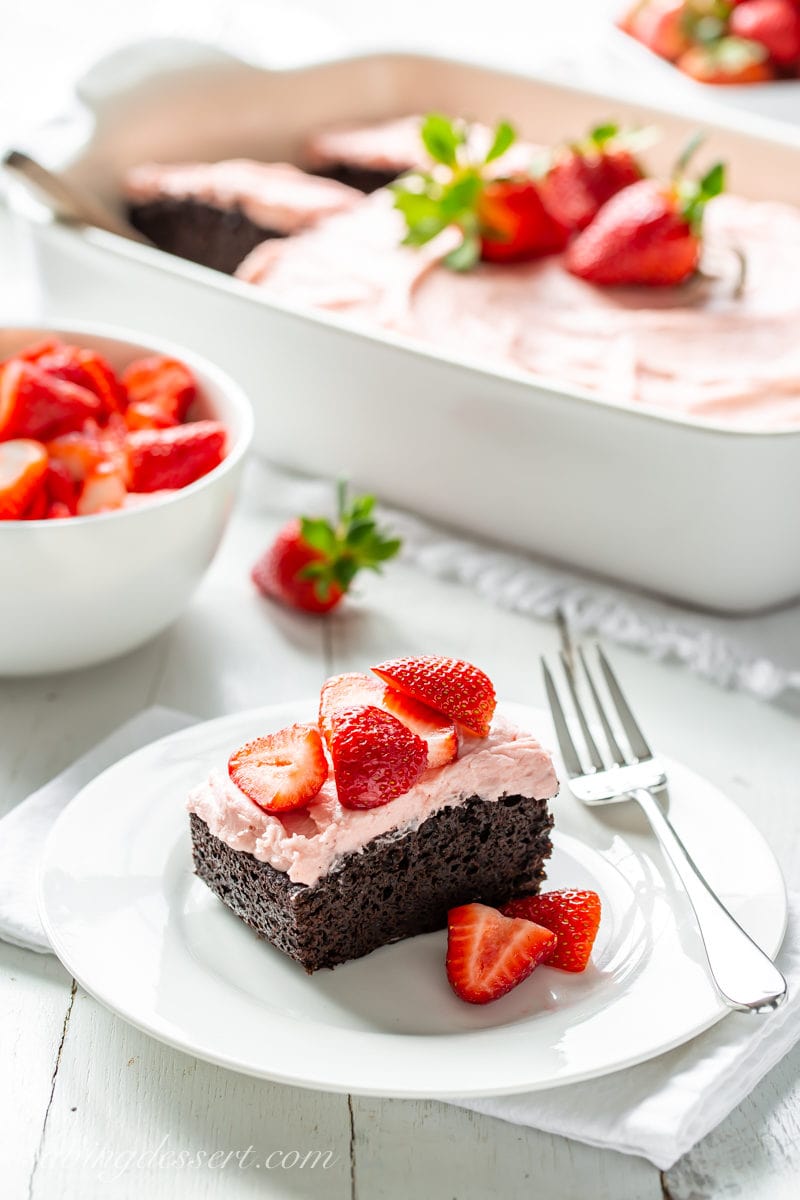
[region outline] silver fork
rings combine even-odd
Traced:
[[[740,926],[711,889],[655,797],[667,784],[666,770],[652,752],[628,704],[617,679],[601,647],[596,647],[599,665],[618,720],[628,744],[629,753],[622,751],[583,650],[579,647],[576,655],[566,635],[565,650],[560,655],[569,693],[590,766],[585,769],[568,724],[554,679],[544,657],[542,663],[546,690],[558,740],[573,794],[589,807],[631,800],[638,803],[681,881],[692,905],[714,983],[723,999],[735,1010],[761,1012],[777,1009],[787,995],[787,984],[780,971]],[[578,661],[603,731],[606,753],[601,755],[581,701],[577,677]]]

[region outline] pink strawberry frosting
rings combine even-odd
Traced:
[[[231,781],[225,767],[212,771],[207,781],[190,792],[186,808],[204,821],[211,833],[236,851],[245,852],[283,872],[295,883],[313,885],[341,856],[360,851],[371,840],[385,833],[413,830],[431,814],[444,807],[460,804],[475,794],[492,801],[515,793],[547,800],[557,792],[558,785],[551,757],[534,737],[518,728],[504,716],[496,716],[487,739],[464,736],[458,759],[444,767],[427,771],[415,786],[386,805],[368,810],[352,810],[340,806],[332,774],[307,810],[277,816],[264,812]]]
[[[320,218],[345,209],[361,198],[361,192],[335,181],[307,174],[291,164],[281,163],[266,164],[244,159],[212,163],[142,164],[132,169],[125,179],[125,192],[130,201],[141,203],[165,197],[202,201],[222,209],[239,208],[256,224],[267,230],[290,234],[308,227]]]
[[[421,140],[420,129],[423,119],[420,114],[376,122],[338,125],[314,132],[306,142],[304,157],[310,170],[324,170],[344,164],[377,171],[399,173],[412,169],[428,169],[432,164]],[[504,155],[492,165],[491,173],[500,175],[529,170],[533,159],[543,149],[529,142],[514,142]],[[470,124],[468,142],[469,156],[479,161],[488,151],[493,139],[493,130],[488,126],[477,122]]]
[[[236,273],[241,279],[260,285],[271,298],[337,313],[362,327],[392,331],[462,360],[493,368],[510,368],[569,390],[575,388],[614,404],[754,431],[800,426],[800,208],[724,195],[711,201],[707,209],[704,266],[711,277],[672,288],[598,288],[567,273],[561,255],[510,265],[483,264],[461,275],[441,267],[441,260],[458,238],[450,228],[419,250],[400,245],[405,227],[388,191],[380,191],[292,239],[263,243],[246,258]],[[739,249],[748,263],[743,289],[737,291]]]

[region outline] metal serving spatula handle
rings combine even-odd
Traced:
[[[126,219],[60,176],[51,171],[29,155],[19,150],[11,149],[3,157],[3,166],[20,177],[40,199],[44,198],[48,206],[60,220],[96,227],[140,243],[151,245],[150,241],[130,224]]]

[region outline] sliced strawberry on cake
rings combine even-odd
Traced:
[[[458,733],[454,722],[425,705],[400,692],[386,686],[373,675],[353,672],[330,677],[324,684],[320,694],[319,717],[320,729],[329,746],[332,732],[332,718],[337,711],[362,705],[373,705],[384,709],[399,720],[426,743],[428,754],[427,769],[438,768],[453,760],[458,752]]]
[[[367,809],[386,804],[413,787],[427,768],[427,748],[425,742],[399,720],[384,710],[373,705],[363,705],[359,707],[335,711],[331,718],[330,750],[339,802],[346,808]]]
[[[486,737],[497,705],[493,683],[484,672],[465,660],[435,655],[420,655],[389,660],[372,668],[373,672],[390,687],[407,695],[455,721],[477,737]]]
[[[237,750],[229,759],[228,772],[231,780],[256,804],[266,812],[279,813],[304,808],[318,794],[328,775],[328,764],[318,730],[312,725],[295,724],[254,740]]]

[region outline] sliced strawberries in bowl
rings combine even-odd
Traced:
[[[18,359],[12,359],[0,366],[0,440],[8,438],[30,438],[44,440],[71,430],[79,429],[86,420],[102,416],[106,412],[103,403],[96,393],[78,384],[50,375],[37,364]]]
[[[143,429],[129,433],[126,440],[130,469],[130,490],[134,492],[152,492],[165,489],[176,489],[186,487],[218,466],[224,455],[226,436],[225,428],[220,422],[204,420],[164,429]]]
[[[0,519],[22,519],[36,499],[38,492],[43,491],[48,462],[46,451],[40,443],[29,439],[16,439],[0,443]]]

